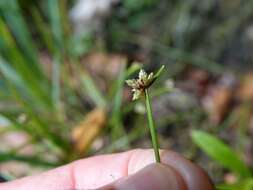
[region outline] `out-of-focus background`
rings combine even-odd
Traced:
[[[125,79],[136,77],[140,68],[153,72],[162,65],[166,65],[166,71],[151,89],[152,103],[161,148],[177,151],[205,168],[219,189],[234,190],[249,190],[253,188],[253,57],[253,0],[92,0],[0,0],[0,7],[0,175],[8,180],[37,173],[72,161],[76,159],[98,154],[114,152],[137,148],[150,148],[151,144],[147,125],[143,100],[131,101],[131,90],[125,84]],[[171,77],[175,82],[176,91],[170,92]]]

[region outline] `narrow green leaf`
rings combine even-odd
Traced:
[[[161,74],[163,71],[165,67],[163,64],[156,73],[153,78],[157,79]]]
[[[165,66],[163,64],[159,69],[154,75],[152,80],[149,85],[150,86],[157,80],[164,70]]]
[[[15,71],[16,70],[13,70],[11,66],[9,66],[0,56],[0,70],[2,74],[14,84],[15,84],[17,88],[21,88],[26,89],[24,82]]]
[[[0,152],[0,163],[2,163],[10,161],[18,161],[28,163],[32,165],[38,166],[49,167],[56,167],[60,165],[59,163],[55,162],[50,162],[41,158],[40,156],[33,156],[19,155],[15,153],[10,153]]]
[[[38,9],[39,8],[33,7],[31,10],[32,17],[34,21],[36,27],[44,43],[44,44],[52,54],[53,52],[54,54],[55,50],[53,39],[52,33],[48,29],[49,27],[47,23],[43,20],[42,15]]]
[[[37,64],[38,62],[38,58],[36,49],[33,43],[27,26],[21,13],[17,0],[9,0],[7,1],[1,1],[0,4],[0,10],[9,26],[17,41],[22,50],[28,59],[29,61],[29,65],[31,69],[37,75],[37,79],[43,77],[43,73],[40,71],[42,70],[39,64]]]
[[[11,87],[15,92],[15,94],[13,94],[9,93],[16,96],[18,94],[22,100],[23,101],[30,101],[30,106],[36,107],[37,106],[41,108],[45,108],[45,106],[50,106],[50,104],[47,99],[46,99],[40,94],[41,90],[40,90],[32,85],[31,83],[25,81],[20,75],[20,70],[16,70],[0,56],[0,71],[8,82],[11,86]]]
[[[63,55],[64,45],[63,34],[62,30],[63,30],[61,23],[61,17],[59,5],[59,1],[57,0],[49,0],[47,1],[48,5],[48,11],[49,19],[51,26],[53,38],[55,46],[55,50],[53,57],[54,57],[52,73],[52,99],[54,103],[55,111],[60,112],[60,101],[61,87],[60,89],[62,62],[63,62],[64,54]]]
[[[60,86],[61,68],[60,58],[57,56],[56,55],[53,61],[52,76],[52,99],[56,112],[60,112],[60,102],[61,104],[60,96],[61,90]]]
[[[3,172],[2,171],[0,175],[4,178],[3,179],[7,181],[11,181],[16,179],[16,177],[12,175],[7,172],[8,173]]]
[[[126,78],[130,77],[130,76],[141,69],[142,65],[139,64],[141,63],[134,63],[127,69],[126,74]]]
[[[16,116],[12,116],[1,112],[2,115],[8,119],[11,123],[13,128],[17,130],[23,131],[29,134],[33,139],[37,139],[39,141],[45,137],[48,141],[47,145],[51,148],[55,150],[56,149],[64,151],[68,151],[70,148],[70,144],[69,146],[68,140],[61,138],[61,136],[57,134],[52,132],[50,129],[51,126],[39,117],[37,114],[30,111],[29,106],[25,105],[24,104],[25,110],[27,115],[29,115],[30,122],[22,124],[16,121]]]
[[[143,47],[145,43],[141,43],[144,41],[148,41],[154,45],[154,47],[153,51],[170,59],[175,60],[182,61],[187,63],[204,69],[215,74],[219,74],[223,72],[225,68],[218,63],[214,61],[204,58],[204,57],[193,54],[186,51],[182,51],[181,49],[170,47],[156,40],[148,38],[144,36],[129,34],[125,34],[128,35],[128,39],[130,39],[133,43],[137,43],[142,45]]]
[[[28,101],[31,96],[25,84],[16,72],[7,64],[2,61],[0,56],[0,70],[9,81],[15,86],[14,90],[16,91],[16,89],[21,89],[22,95],[23,96],[17,96],[17,99],[19,102],[24,104],[24,108],[27,114],[31,117],[30,119],[34,121],[36,123],[34,129],[36,129],[36,132],[39,132],[40,136],[48,137],[49,140],[55,145],[60,148],[61,148],[65,147],[67,150],[68,146],[66,140],[64,140],[59,136],[51,132],[50,128],[49,127],[46,122],[41,119],[36,111],[33,106],[39,105],[34,102],[33,104],[33,99],[30,100],[32,101]],[[24,129],[26,129],[30,132],[32,131],[31,130],[27,128]],[[16,95],[15,92],[14,95]]]
[[[59,1],[57,0],[48,0],[48,13],[53,35],[55,44],[56,46],[59,50],[63,48],[63,35],[61,23],[61,16],[59,6]]]
[[[205,132],[199,131],[195,130],[197,131],[193,131],[191,135],[194,142],[196,144],[210,157],[218,162],[226,168],[231,170],[237,173],[242,176],[247,177],[251,175],[249,168],[245,165],[242,161],[230,147],[217,138]]]
[[[123,89],[125,78],[126,65],[127,64],[123,63],[123,67],[120,73],[119,74],[117,82],[117,89],[115,93],[114,100],[113,112],[116,116],[117,115],[120,113],[122,103]]]
[[[81,83],[85,89],[85,91],[89,97],[93,100],[94,104],[98,106],[99,107],[105,107],[106,105],[106,100],[100,91],[97,87],[88,73],[85,73],[81,75]]]
[[[112,110],[111,119],[110,123],[112,127],[112,139],[114,140],[118,138],[126,135],[122,121],[122,106],[123,92],[125,79],[126,73],[126,64],[124,59],[123,63],[118,63],[123,65],[118,77],[118,80],[115,81],[115,85],[114,85],[116,88],[114,95],[112,99]]]
[[[29,62],[27,62],[26,58],[22,55],[17,46],[6,25],[0,17],[0,36],[1,34],[0,43],[0,50],[3,54],[4,57],[6,57],[6,61],[8,58],[8,63],[5,61],[3,61],[3,57],[1,55],[1,62],[6,62],[3,64],[8,65],[6,64],[10,65],[9,68],[12,67],[13,71],[23,80],[24,80],[26,88],[30,90],[31,91],[35,99],[36,96],[37,101],[40,102],[44,102],[44,106],[50,106],[50,100],[47,95],[47,89],[45,85],[47,80],[46,78],[42,78],[45,80],[40,79],[34,70],[30,66]]]

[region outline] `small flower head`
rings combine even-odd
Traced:
[[[138,76],[138,79],[134,79],[126,80],[126,83],[132,88],[133,96],[133,100],[135,100],[139,99],[142,94],[143,94],[144,90],[150,86],[154,80],[154,76],[152,72],[149,74],[148,74],[142,69],[141,69]]]

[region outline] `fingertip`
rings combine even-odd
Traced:
[[[150,164],[134,174],[131,175],[123,180],[116,181],[116,182],[112,184],[99,189],[100,190],[143,190],[141,189],[150,190],[166,190],[170,189],[171,190],[187,190],[187,188],[184,181],[177,171],[176,171],[172,168],[163,164]]]
[[[40,184],[36,189],[54,189],[63,187],[66,188],[75,188],[86,189],[97,188],[114,181],[136,173],[139,175],[143,175],[138,172],[147,166],[150,170],[146,170],[146,174],[149,175],[149,171],[151,170],[150,175],[160,176],[156,173],[157,169],[151,169],[149,165],[155,162],[153,150],[144,150],[138,149],[122,153],[110,155],[106,155],[94,157],[77,161],[71,164],[52,170],[40,175],[18,180],[13,182],[2,184],[0,185],[0,189],[10,189],[13,187],[18,187],[18,189],[28,189],[37,185]],[[173,174],[165,174],[171,176],[171,178],[178,175],[185,183],[189,190],[214,190],[213,186],[206,173],[194,164],[176,153],[168,151],[161,151],[161,159],[163,164],[166,164],[169,169]],[[144,177],[145,181],[142,180],[143,184],[148,184],[149,179]],[[159,176],[156,180],[161,179],[165,181],[169,181]],[[158,168],[158,171],[164,170]],[[158,167],[165,167],[159,165]],[[132,178],[133,181],[136,178]]]
[[[212,190],[215,188],[214,187],[209,177],[205,171],[201,168],[187,159],[186,159],[180,155],[174,152],[163,150],[161,153],[161,158],[163,163],[168,165],[177,170],[184,180],[189,190]]]
[[[177,153],[176,153],[172,151],[162,150],[160,151],[161,159],[162,163],[167,165],[175,169],[182,177],[185,181],[189,190],[212,190],[215,188],[214,187],[209,177],[203,169],[202,169],[198,166],[182,156]],[[131,151],[131,155],[129,160],[128,163],[128,174],[130,175],[138,171],[148,165],[155,162],[154,158],[154,154],[153,150],[149,149],[137,149]]]

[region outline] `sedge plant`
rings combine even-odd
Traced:
[[[158,79],[160,75],[163,71],[165,67],[164,64],[154,75],[153,73],[147,74],[142,68],[139,73],[138,79],[134,79],[126,80],[126,83],[132,88],[133,96],[133,100],[137,100],[138,99],[143,95],[144,95],[145,99],[146,110],[148,122],[149,127],[151,136],[152,144],[154,151],[155,155],[155,159],[157,163],[160,163],[159,145],[156,128],[154,120],[152,111],[150,95],[149,94],[149,90],[150,86],[154,83],[156,79]]]

